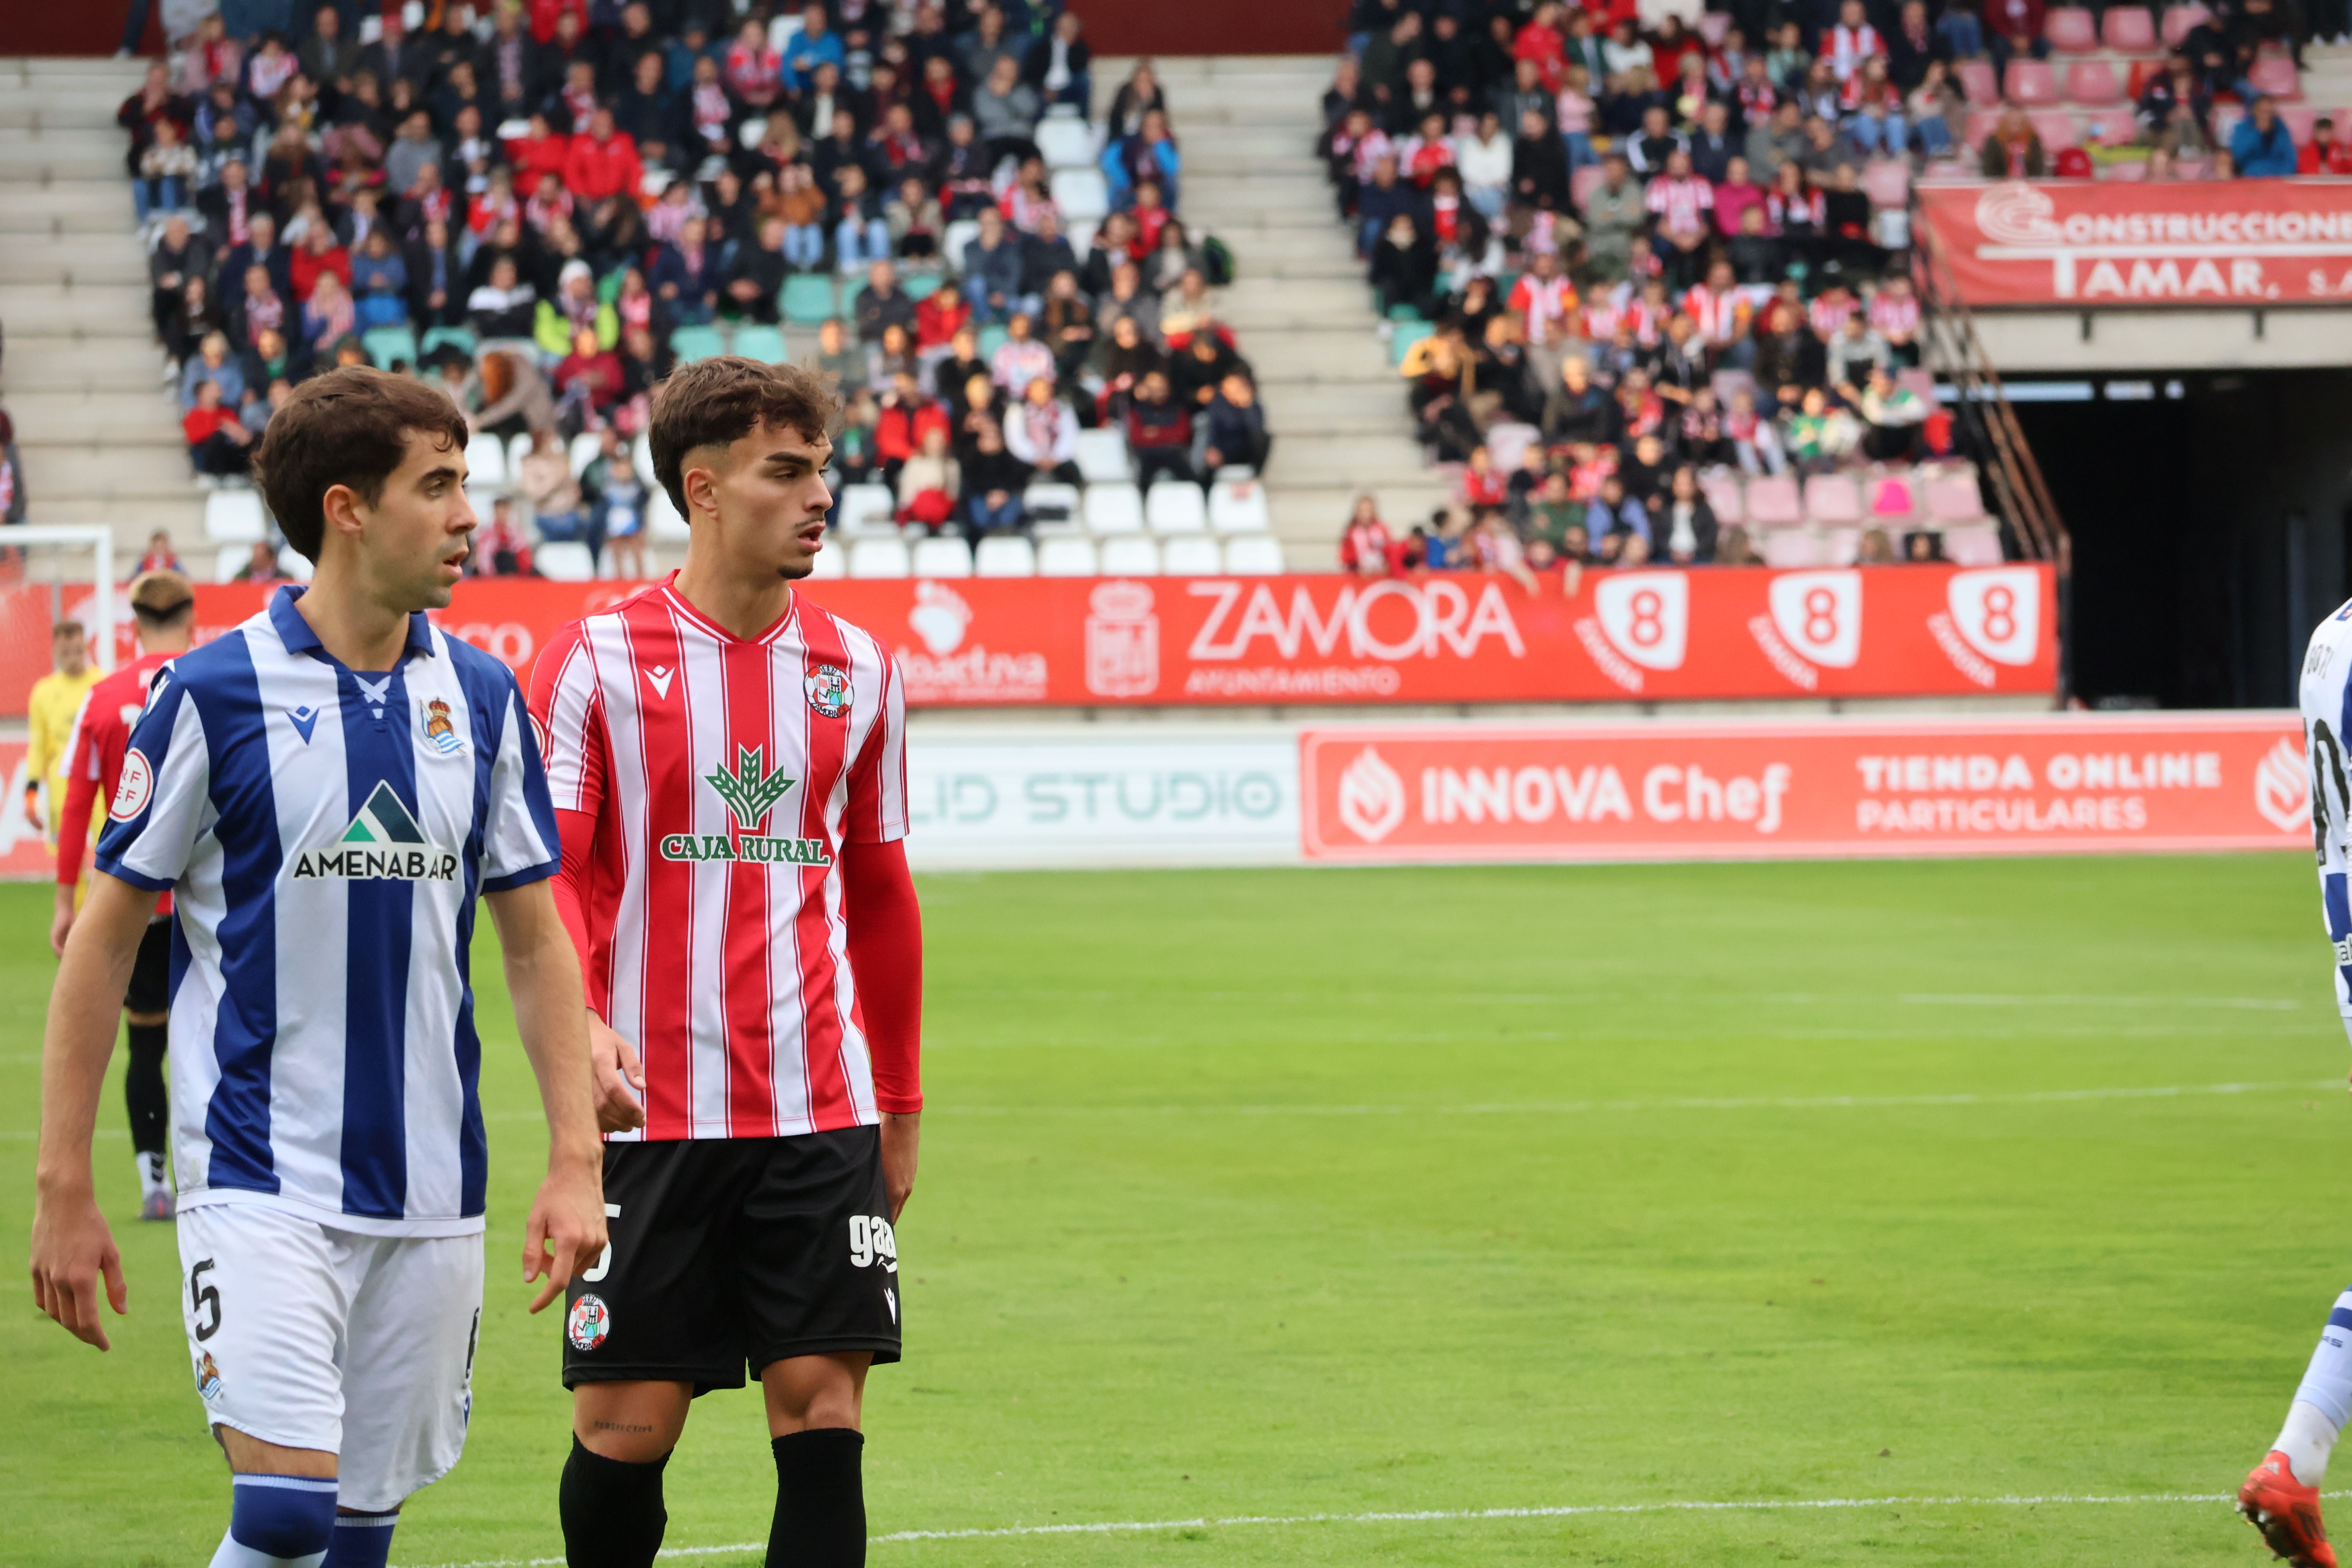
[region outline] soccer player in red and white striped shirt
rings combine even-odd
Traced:
[[[685,567],[669,580],[569,627],[539,658],[532,697],[564,847],[556,900],[583,953],[604,1125],[610,1250],[570,1289],[563,1378],[574,1394],[574,1441],[560,1490],[568,1560],[575,1568],[647,1568],[664,1533],[661,1472],[697,1394],[761,1381],[779,1486],[768,1561],[827,1568],[864,1563],[860,1412],[866,1368],[898,1359],[900,1304],[895,1223],[913,1185],[918,1151],[921,928],[901,841],[907,830],[902,686],[883,644],[794,592],[823,547],[834,396],[804,371],[718,357],[680,369],[656,390],[649,436],[656,475],[692,530]]]

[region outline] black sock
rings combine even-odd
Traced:
[[[644,1465],[612,1459],[589,1451],[576,1437],[562,1472],[560,1489],[560,1509],[569,1568],[651,1568],[667,1524],[661,1479],[668,1457]]]
[[[129,1052],[124,1084],[131,1135],[135,1153],[161,1153],[165,1148],[168,1101],[163,1074],[168,1026],[131,1024],[127,1026]]]
[[[866,1520],[861,1479],[862,1434],[850,1428],[815,1428],[772,1439],[778,1473],[778,1494],[766,1561],[769,1568],[861,1568],[866,1561]]]

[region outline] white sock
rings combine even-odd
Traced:
[[[2292,1404],[2284,1424],[2273,1447],[2286,1456],[2297,1481],[2315,1489],[2322,1483],[2340,1426],[2318,1406],[2300,1397]]]
[[[165,1157],[161,1152],[138,1153],[135,1158],[139,1169],[142,1197],[166,1191],[168,1187]]]
[[[208,1568],[321,1568],[327,1554],[324,1551],[298,1558],[283,1558],[268,1554],[237,1542],[230,1534],[226,1533]]]
[[[2352,1288],[2338,1297],[2324,1328],[2275,1447],[2287,1454],[2297,1479],[2306,1485],[2319,1485],[2337,1436],[2352,1415]]]

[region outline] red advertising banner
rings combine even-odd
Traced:
[[[1950,268],[1963,299],[1975,306],[2118,306],[2335,303],[2352,296],[2352,182],[2269,178],[2211,182],[2012,182],[1923,184],[1917,191],[1921,225]]]
[[[1302,841],[1307,858],[1347,861],[1691,859],[2308,848],[2312,831],[2299,723],[2293,712],[2128,716],[2058,714],[2007,720],[1847,721],[1806,724],[1480,725],[1311,729],[1301,734]]]
[[[1234,578],[925,580],[811,583],[810,596],[880,637],[898,657],[910,702],[919,706],[1347,704],[2050,693],[2056,683],[2053,576],[2044,565],[1972,569],[1925,566],[1784,572],[1709,569],[1587,573],[1573,598],[1552,575],[1532,595],[1507,577],[1469,574],[1368,581],[1334,574]],[[463,584],[439,623],[523,672],[562,624],[635,591],[632,585],[508,580]],[[218,635],[260,605],[263,590],[232,585],[199,589],[199,638]]]

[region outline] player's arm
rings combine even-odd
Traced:
[[[26,780],[23,802],[24,818],[36,831],[41,827],[38,806],[38,788],[58,759],[58,745],[47,703],[37,700],[32,703],[28,718],[28,742],[26,762]]]
[[[585,1013],[577,956],[545,880],[485,895],[503,948],[505,971],[523,1046],[538,1081],[550,1132],[549,1169],[530,1213],[523,1259],[525,1283],[547,1276],[530,1310],[539,1312],[562,1290],[575,1268],[593,1258],[607,1243],[601,1181],[602,1147],[591,1096]]]
[[[127,1310],[127,1293],[118,1249],[95,1198],[90,1150],[102,1083],[133,964],[158,894],[101,873],[66,942],[49,1007],[43,1048],[40,1126],[30,1263],[36,1305],[76,1336],[103,1351],[110,1347],[98,1310],[98,1284],[102,1277],[109,1303],[119,1316]]]
[[[872,1063],[877,1106],[880,1112],[884,1173],[894,1224],[912,1194],[919,1164],[921,1100],[919,1068],[922,986],[922,942],[919,906],[900,840],[845,844],[842,864],[848,950]]]
[[[88,844],[89,822],[95,807],[99,778],[99,750],[93,731],[94,718],[87,696],[74,721],[65,751],[66,799],[53,804],[58,833],[55,859],[57,883],[51,935],[53,952],[61,956],[76,916],[75,891],[80,877]]]

